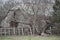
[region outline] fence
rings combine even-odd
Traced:
[[[32,35],[32,31],[31,28],[25,28],[21,27],[23,28],[0,28],[0,36],[5,36],[16,35]]]

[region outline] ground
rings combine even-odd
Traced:
[[[47,37],[37,36],[9,36],[5,37],[0,37],[0,40],[60,40],[60,36],[51,36]]]

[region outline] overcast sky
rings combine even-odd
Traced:
[[[6,3],[5,2],[9,0],[0,0],[0,2]],[[17,3],[17,1],[20,2],[23,0],[15,0]],[[12,1],[13,0],[11,0],[11,1]]]

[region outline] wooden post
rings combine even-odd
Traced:
[[[20,35],[20,28],[18,28],[18,35]]]
[[[24,32],[22,27],[22,35],[24,35]]]
[[[0,34],[2,37],[2,28],[0,28]]]
[[[4,28],[4,34],[6,37],[6,28]]]
[[[30,27],[30,32],[32,36],[32,31]]]
[[[13,33],[15,36],[15,26],[13,29]]]
[[[10,37],[10,28],[8,28],[8,34]]]

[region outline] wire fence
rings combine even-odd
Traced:
[[[21,27],[23,28],[0,28],[0,36],[6,36],[17,35],[32,35],[32,31],[31,28],[27,28],[29,27],[25,28]]]

